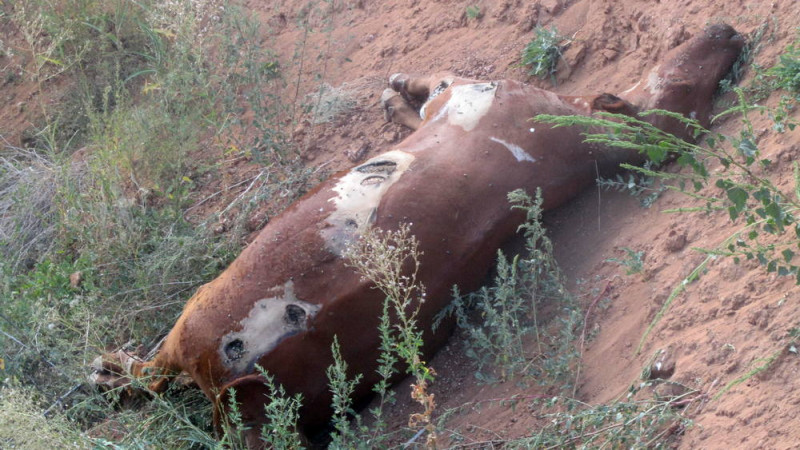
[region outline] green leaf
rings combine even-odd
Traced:
[[[739,187],[735,187],[728,190],[727,193],[728,198],[733,202],[736,207],[737,211],[741,211],[744,207],[748,198],[749,198],[749,194],[743,189]]]
[[[763,253],[759,252],[757,255],[757,258],[760,264],[765,265],[767,265],[769,261],[766,258]]]
[[[660,146],[647,146],[646,152],[649,159],[658,164],[662,163],[666,158],[668,154],[668,150]]]
[[[773,260],[771,261],[769,261],[767,265],[767,272],[770,273],[776,272],[777,268],[777,262]]]
[[[785,262],[789,263],[792,259],[795,254],[792,250],[788,249],[786,249],[782,251],[782,254],[784,258]]]
[[[739,142],[738,149],[741,153],[744,156],[750,160],[758,153],[758,149],[756,145],[749,137],[745,137]]]

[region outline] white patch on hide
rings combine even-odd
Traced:
[[[641,80],[634,85],[630,88],[624,91],[623,91],[621,95],[629,94],[637,88],[638,88],[641,83]]]
[[[308,329],[308,323],[319,311],[320,307],[297,299],[294,293],[293,282],[289,280],[282,288],[283,292],[274,297],[261,299],[254,304],[248,316],[240,322],[241,326],[240,331],[231,332],[223,336],[218,350],[222,361],[234,374],[240,374],[251,371],[260,357],[271,351],[284,339]],[[281,291],[281,286],[276,286],[277,290]]]
[[[655,94],[661,90],[663,81],[663,78],[659,76],[659,72],[660,66],[655,66],[650,72],[647,78],[647,83],[645,89],[652,94]]]
[[[534,163],[536,162],[536,159],[519,146],[515,145],[494,137],[490,137],[491,141],[498,143],[506,147],[519,162],[528,161]],[[530,130],[533,131],[533,129]]]
[[[384,194],[406,171],[415,157],[411,154],[398,150],[393,150],[373,158],[352,169],[345,175],[340,178],[333,189],[339,195],[329,200],[335,204],[335,209],[326,220],[328,225],[320,232],[326,243],[329,250],[341,256],[352,239],[367,230],[370,225],[374,222],[376,211]]]
[[[451,87],[451,96],[446,105],[438,112],[435,120],[446,113],[448,120],[448,124],[460,126],[466,131],[470,131],[475,128],[482,117],[487,114],[495,98],[497,83],[481,83],[462,85]]]
[[[434,122],[439,120],[447,114],[448,110],[448,104],[445,104],[442,108],[441,107],[435,116],[432,120]]]

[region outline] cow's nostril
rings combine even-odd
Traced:
[[[286,305],[286,311],[284,317],[285,322],[296,326],[300,325],[301,321],[305,319],[306,313],[304,309],[298,306],[293,304]]]
[[[235,339],[226,345],[224,350],[227,357],[231,360],[238,360],[244,355],[245,351],[242,339]]]

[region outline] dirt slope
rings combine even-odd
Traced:
[[[689,414],[696,422],[678,441],[684,448],[788,448],[800,441],[795,413],[800,397],[797,356],[785,351],[788,331],[800,322],[800,292],[791,279],[769,276],[756,264],[735,265],[730,259],[711,260],[702,277],[677,298],[636,355],[635,351],[647,326],[672,291],[706,258],[693,248],[714,248],[738,229],[725,214],[666,215],[662,210],[692,204],[689,198],[666,192],[651,209],[643,209],[627,195],[593,191],[546,218],[560,263],[587,307],[598,291],[610,298],[606,308],[595,310],[589,320],[596,334],[586,345],[577,397],[589,404],[609,402],[625,394],[655,352],[666,349],[677,367],[671,379],[707,395],[693,404]],[[700,30],[708,23],[727,22],[746,35],[766,23],[768,28],[755,62],[769,67],[793,37],[800,15],[800,4],[795,2],[695,1],[506,1],[490,2],[392,0],[380,2],[357,0],[318,5],[303,1],[246,2],[265,22],[290,76],[289,96],[299,82],[299,92],[314,92],[320,80],[349,92],[357,99],[356,107],[327,124],[298,126],[294,135],[308,161],[340,169],[361,157],[385,151],[406,132],[383,121],[377,102],[387,76],[398,71],[418,73],[447,70],[469,77],[528,79],[518,64],[520,51],[530,39],[534,25],[553,25],[572,40],[560,67],[557,87],[533,78],[530,82],[564,94],[619,92],[629,87],[668,50]],[[534,398],[547,394],[541,387],[520,388],[516,385],[480,386],[473,380],[468,363],[459,355],[458,342],[440,352],[433,364],[440,376],[434,387],[441,411],[461,404],[520,396]],[[494,400],[452,418],[447,427],[475,443],[524,436],[538,425],[534,409],[520,407],[513,409]],[[798,157],[798,131],[776,134],[768,117],[753,118],[762,154],[777,163],[770,173],[781,187],[791,188],[791,162]],[[644,273],[629,275],[617,264],[605,260],[625,257],[622,247],[644,252]],[[764,358],[778,354],[778,358],[768,369],[712,400],[722,387],[762,364]],[[401,427],[411,405],[401,402],[394,414],[396,427]],[[716,128],[723,133],[738,134],[738,120],[727,120]],[[479,7],[483,17],[470,20],[464,12],[471,4]],[[297,63],[299,54],[306,55],[300,74]],[[772,94],[766,104],[775,105],[780,94]],[[742,83],[746,84],[754,77],[751,69]]]

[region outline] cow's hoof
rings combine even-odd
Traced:
[[[384,117],[387,122],[392,122],[392,118],[396,109],[400,105],[405,102],[402,97],[399,93],[387,87],[383,92],[381,96],[381,103],[383,107],[384,113]]]
[[[397,92],[401,93],[405,91],[409,77],[407,74],[401,73],[395,73],[389,77],[389,85],[391,89]]]
[[[88,378],[88,381],[99,388],[108,390],[122,387],[130,385],[131,381],[130,376],[132,363],[140,361],[140,359],[122,350],[96,357],[91,365],[92,371]]]

